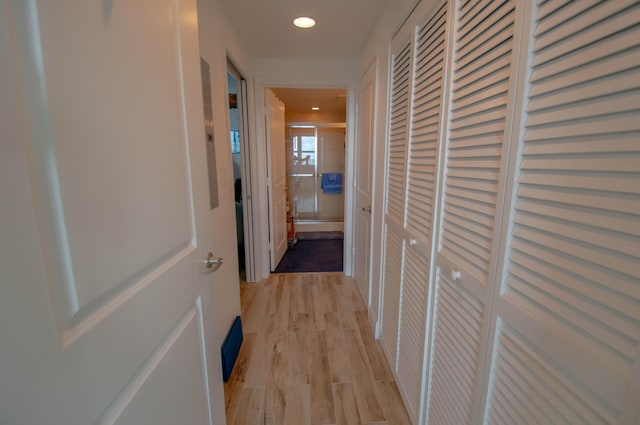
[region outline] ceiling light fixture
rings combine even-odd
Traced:
[[[313,111],[319,111],[320,109],[319,107],[315,106],[311,108]]]
[[[293,20],[293,22],[296,27],[303,28],[305,29],[314,27],[316,25],[316,21],[312,18],[308,17],[298,17]]]

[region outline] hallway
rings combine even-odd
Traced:
[[[339,273],[316,273],[312,274],[273,274],[268,280],[255,284],[242,282],[241,295],[244,341],[232,375],[224,388],[228,425],[261,424],[341,424],[409,425],[410,422],[379,343],[375,341],[369,327],[365,306],[359,294],[354,280]]]

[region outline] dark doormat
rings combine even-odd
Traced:
[[[274,273],[320,272],[334,272],[343,270],[343,239],[320,239],[314,240],[300,239],[294,247],[287,250],[277,267]]]
[[[311,232],[296,232],[296,237],[298,240],[305,239],[307,240],[312,239],[343,239],[344,235],[342,231],[324,231],[322,232],[315,231]]]

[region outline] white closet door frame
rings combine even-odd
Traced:
[[[446,0],[447,4],[447,15],[446,36],[443,69],[443,91],[441,107],[441,118],[440,122],[435,182],[434,205],[432,213],[432,230],[429,260],[430,270],[428,278],[429,286],[429,297],[427,311],[427,333],[425,337],[425,378],[423,382],[423,388],[424,400],[420,414],[420,424],[427,424],[431,398],[431,383],[429,379],[432,375],[433,357],[434,325],[436,302],[437,259],[438,243],[440,235],[441,210],[439,206],[442,200],[444,172],[446,161],[446,150],[442,148],[446,142],[449,112],[451,104],[451,89],[453,69],[453,48],[455,41],[456,1]]]
[[[513,111],[512,122],[509,135],[516,146],[510,150],[507,172],[507,183],[503,190],[506,196],[500,215],[504,217],[501,225],[500,248],[498,255],[498,267],[491,296],[493,305],[485,338],[488,344],[481,360],[484,366],[482,384],[485,391],[482,395],[478,409],[477,423],[488,423],[490,410],[489,399],[492,384],[491,377],[495,364],[499,342],[497,337],[504,324],[514,323],[513,319],[505,322],[505,318],[518,316],[509,314],[509,310],[518,310],[502,299],[502,292],[509,274],[511,244],[515,227],[516,205],[519,198],[518,193],[521,171],[519,167],[523,156],[522,152],[525,146],[525,127],[528,117],[529,97],[531,76],[533,72],[534,49],[537,39],[534,35],[537,31],[536,18],[537,6],[532,6],[527,2],[522,2],[522,24],[516,28],[521,33],[518,51],[518,62],[514,62],[517,75],[517,84],[514,104],[519,106]],[[640,350],[636,350],[635,362],[629,367],[630,373],[626,391],[620,401],[619,424],[630,425],[638,425],[640,411],[637,402],[640,391]],[[598,358],[596,354],[587,352],[583,354],[586,359],[576,358],[574,363],[569,367],[574,374],[580,370],[590,377],[583,378],[594,388],[599,385],[610,389],[616,382],[615,377],[607,376],[604,364],[602,370],[586,373],[594,363],[594,359]],[[548,338],[547,346],[539,350],[549,356],[550,352],[558,354],[551,341],[555,338],[559,338],[559,334]],[[563,371],[568,364],[566,359],[561,360],[557,368]],[[608,389],[602,389],[601,398],[606,393]],[[624,8],[619,2],[616,6]],[[595,378],[600,374],[603,379]],[[525,323],[525,327],[532,328]]]
[[[515,8],[514,29],[509,90],[503,137],[503,148],[500,171],[500,179],[498,189],[498,198],[496,202],[496,220],[494,227],[492,250],[493,263],[490,270],[485,295],[486,304],[482,335],[482,343],[480,351],[479,370],[474,391],[473,416],[475,424],[480,425],[484,420],[484,411],[488,384],[485,379],[490,373],[493,342],[495,307],[495,295],[500,293],[502,268],[504,264],[504,249],[505,227],[509,226],[511,222],[509,214],[504,214],[505,209],[510,202],[510,190],[513,186],[512,168],[517,157],[517,151],[518,139],[511,136],[519,130],[523,93],[522,87],[526,69],[528,23],[531,18],[530,1],[523,1],[517,0]]]
[[[419,5],[405,24],[413,33],[414,50],[413,55],[414,67],[411,85],[411,98],[408,139],[407,138],[405,216],[403,230],[405,237],[405,247],[403,263],[407,269],[403,278],[399,330],[399,350],[397,376],[398,387],[414,423],[424,424],[429,383],[430,345],[432,310],[434,295],[433,279],[430,278],[434,257],[434,226],[438,201],[438,160],[443,130],[443,111],[447,102],[446,84],[448,80],[447,73],[449,4],[445,0],[434,2],[423,2]],[[434,65],[439,64],[437,50],[432,50],[429,44],[421,45],[428,39],[432,41],[442,40],[442,77],[440,91],[437,95],[440,103],[437,108],[439,116],[435,146],[435,162],[432,176],[428,169],[420,169],[420,163],[426,158],[421,150],[430,146],[428,133],[414,132],[414,128],[424,130],[429,118],[421,117],[418,121],[416,116],[432,110],[427,105],[434,100],[425,103],[424,97],[432,98],[432,92],[423,90],[438,81],[438,77],[433,78]],[[426,197],[431,196],[431,206],[427,233],[422,234],[418,221],[412,221],[410,202],[426,202],[418,192],[425,189],[418,180],[422,178],[433,178],[433,192]],[[419,335],[421,345],[419,349],[421,358],[415,378],[410,376],[412,365],[416,352],[410,352],[418,347],[409,343],[413,335]],[[424,282],[416,276],[423,264],[426,268]],[[416,329],[416,312],[421,318],[423,329]],[[434,26],[444,18],[444,27]],[[413,300],[415,296],[424,296],[424,300]],[[412,199],[411,190],[418,190]],[[442,37],[434,35],[444,30]],[[418,394],[413,394],[418,383]],[[416,182],[412,184],[412,178],[419,178]],[[401,350],[408,350],[403,357]],[[426,58],[430,59],[425,63],[421,63]],[[428,64],[427,68],[418,67]],[[413,154],[417,156],[414,163]],[[427,70],[426,74],[418,75]],[[422,56],[424,50],[427,56]]]
[[[508,106],[505,125],[503,151],[501,168],[502,172],[496,211],[497,221],[494,230],[494,245],[492,249],[495,258],[489,278],[485,318],[483,326],[479,376],[476,389],[476,399],[474,405],[474,423],[480,425],[485,421],[485,411],[492,360],[497,317],[495,303],[500,294],[505,266],[505,249],[512,222],[511,209],[513,198],[520,144],[520,135],[523,129],[523,117],[527,102],[524,102],[526,81],[529,71],[527,64],[529,56],[530,32],[534,24],[530,1],[518,1],[516,8],[512,65],[511,70]]]
[[[485,359],[490,346],[488,336],[492,307],[492,293],[499,262],[496,258],[500,248],[500,234],[504,219],[497,213],[493,226],[491,248],[491,259],[485,284],[469,273],[462,272],[457,284],[476,298],[483,304],[482,320],[480,330],[480,340],[479,355],[471,399],[471,418],[473,423],[480,423],[482,417],[485,368]],[[453,93],[455,73],[454,59],[456,54],[458,24],[459,18],[458,2],[450,0],[449,23],[449,40],[447,65],[446,102],[443,118],[445,129],[442,133],[439,166],[437,203],[442,204],[445,198],[446,178],[445,174],[448,166],[448,158],[449,138],[451,130],[451,111],[453,104]],[[506,169],[510,155],[510,143],[507,136],[511,134],[510,128],[513,124],[515,86],[516,86],[516,68],[511,58],[507,105],[505,116],[498,184],[497,188],[496,211],[501,211],[505,200],[504,192],[507,185]],[[438,272],[448,274],[458,269],[457,265],[439,253],[439,245],[442,239],[443,228],[444,208],[440,208],[435,219],[437,224],[434,228],[434,261],[431,273],[431,279],[434,283],[434,290],[437,286]],[[515,9],[515,16],[512,55],[517,55],[517,47],[520,43],[522,17],[521,6],[519,3]],[[438,308],[436,299],[436,305],[432,307],[429,368],[431,377],[433,369],[435,342],[435,322]],[[430,383],[424,418],[428,418],[433,396]]]
[[[406,167],[408,144],[410,133],[411,87],[413,73],[414,33],[410,28],[406,28],[392,40],[391,49],[391,76],[388,97],[389,101],[388,110],[388,124],[385,169],[386,173],[385,184],[384,224],[383,239],[384,264],[382,276],[383,284],[381,290],[381,333],[380,337],[384,351],[389,361],[392,371],[396,376],[397,368],[399,327],[401,310],[400,304],[403,278],[402,258],[404,253],[406,236],[404,230],[404,226],[406,211],[406,183],[403,188],[401,210],[398,222],[388,216],[388,208],[390,200],[389,187],[389,182],[391,178],[391,173],[389,169],[391,158],[390,152],[392,127],[394,72],[394,60],[408,45],[409,50],[407,91],[406,121],[404,131],[405,142],[402,162],[403,166],[402,183],[406,182],[407,171]],[[387,270],[388,259],[387,250],[387,235],[389,231],[394,232],[398,239],[402,240],[401,245],[399,278],[397,294],[388,292],[393,288],[388,287]],[[395,336],[395,340],[391,346],[391,336]],[[394,299],[388,296],[394,294]]]

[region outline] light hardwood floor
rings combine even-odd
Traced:
[[[310,274],[275,274],[265,281],[257,284],[241,283],[241,295],[244,341],[230,380],[225,386],[225,396],[228,425],[312,425],[318,424],[353,425],[411,425],[379,343],[375,341],[368,325],[366,309],[353,280],[338,273],[314,273]]]

